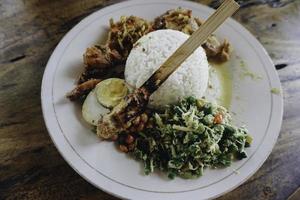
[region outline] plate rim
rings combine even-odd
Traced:
[[[51,67],[53,68],[52,64],[55,59],[56,55],[65,46],[67,42],[73,35],[77,33],[79,28],[91,21],[91,19],[95,18],[96,14],[103,13],[110,10],[114,8],[121,8],[127,5],[132,5],[137,3],[141,4],[142,1],[138,0],[134,0],[130,1],[127,1],[111,5],[94,12],[86,17],[82,20],[69,31],[61,40],[53,52],[49,60],[45,69],[42,82],[41,93],[41,98],[43,115],[47,130],[53,142],[60,153],[66,162],[82,177],[90,183],[102,190],[117,197],[124,198],[125,196],[113,191],[107,189],[96,184],[89,178],[85,176],[83,172],[73,165],[72,161],[68,157],[65,151],[62,150],[60,145],[58,145],[56,139],[55,139],[50,126],[49,117],[47,116],[48,110],[46,100],[45,92],[49,89],[47,76],[51,76],[50,71]],[[220,196],[234,189],[250,178],[262,165],[269,156],[274,146],[276,141],[279,134],[282,121],[283,111],[283,98],[281,94],[278,104],[280,105],[278,112],[279,112],[280,117],[276,119],[280,121],[275,129],[276,134],[273,139],[270,150],[262,161],[256,169],[240,182],[234,186],[229,188],[221,193],[210,197],[213,198]],[[251,33],[240,24],[234,20],[230,18],[230,23],[232,23],[236,26],[245,34],[252,39],[256,47],[263,51],[265,59],[263,61],[269,63],[266,65],[274,65],[271,59],[264,48]],[[205,7],[213,12],[213,9],[201,4],[193,2],[178,0],[151,0],[147,1],[143,1],[143,3],[151,4],[152,3],[163,2],[175,4],[179,5],[182,4],[198,7]],[[272,81],[282,92],[280,81],[276,70],[273,67],[272,73],[275,72],[275,76],[269,77],[273,79]]]

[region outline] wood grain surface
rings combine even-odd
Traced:
[[[0,0],[0,199],[92,199],[115,200],[116,198],[105,193],[88,183],[75,172],[62,158],[54,146],[46,130],[42,117],[40,97],[40,89],[42,77],[47,61],[55,47],[66,32],[87,15],[110,4],[120,2],[115,0]],[[234,17],[256,36],[261,42],[273,59],[282,83],[284,100],[284,115],[281,133],[274,149],[268,159],[256,174],[245,183],[233,191],[219,198],[225,200],[245,199],[250,200],[286,199],[290,196],[294,199],[300,199],[299,193],[294,193],[300,186],[300,66],[300,0],[240,0],[242,8]],[[208,4],[212,7],[217,7],[220,1],[212,0],[200,0],[196,2]]]

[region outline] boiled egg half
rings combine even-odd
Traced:
[[[88,95],[85,100],[82,107],[82,115],[85,121],[92,125],[97,126],[99,120],[106,114],[110,112],[111,111],[107,108],[111,108],[116,105],[127,95],[129,90],[125,83],[126,82],[122,79],[115,78],[111,78],[100,82],[96,86]]]

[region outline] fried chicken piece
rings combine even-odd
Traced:
[[[114,77],[115,78],[119,78],[124,79],[124,76],[125,64],[120,64],[109,67],[108,69],[104,68],[85,68],[83,73],[80,76],[78,82],[78,84],[80,84],[87,81],[91,79],[99,79],[103,80],[105,79]]]
[[[94,79],[102,79],[104,70],[102,69],[97,68],[93,69],[89,68],[90,69],[86,68],[85,68],[83,72],[81,74],[78,80],[78,84],[81,84],[87,81]]]
[[[151,26],[147,21],[141,18],[133,16],[127,17],[121,17],[119,22],[115,23],[111,19],[110,24],[109,36],[106,45],[96,45],[87,49],[84,55],[84,64],[86,65],[85,70],[80,77],[79,82],[80,83],[84,82],[92,78],[101,79],[115,77],[123,78],[123,74],[125,66],[125,62],[131,49],[132,49],[134,43],[141,37],[150,31]]]
[[[207,56],[207,57],[210,62],[219,63],[223,63],[229,60],[230,58],[230,45],[228,41],[228,40],[225,39],[223,43],[221,45],[217,39],[213,37],[211,37],[203,44],[203,48],[205,49]]]
[[[181,31],[185,33],[190,35],[199,28],[199,26],[200,20],[196,20],[192,15],[192,11],[187,9],[178,8],[176,9],[168,10],[168,11],[154,20],[153,28],[154,30],[165,29],[171,29]]]
[[[119,22],[115,23],[111,19],[110,24],[109,36],[106,45],[96,45],[87,49],[84,55],[84,63],[86,66],[84,71],[81,75],[78,82],[79,84],[89,80],[90,79],[104,79],[113,77],[120,78],[124,78],[125,63],[129,53],[132,48],[134,43],[141,37],[147,33],[151,31],[150,23],[143,19],[135,16],[125,17],[121,17]]]
[[[102,80],[99,79],[92,79],[80,84],[70,92],[67,94],[67,98],[68,98],[72,101],[80,100],[84,99],[89,92],[93,89],[94,89],[97,84]]]
[[[127,16],[122,16],[119,22],[115,23],[111,18],[110,23],[110,29],[107,44],[110,48],[116,50],[123,56],[124,60],[126,60],[128,56],[128,55],[132,48],[134,43],[144,35],[153,30],[150,24],[150,23],[143,19],[135,16],[125,17]]]
[[[143,118],[142,122],[146,122],[145,117],[145,113],[149,98],[150,94],[144,89],[142,88],[136,90],[130,94],[115,107],[113,109],[109,114],[104,116],[103,118],[99,120],[97,128],[97,135],[102,138],[108,139],[117,134],[121,132],[129,132],[140,131],[146,126],[140,123],[140,119]]]
[[[83,57],[84,57],[84,63],[86,66],[86,68],[98,68],[102,69],[104,68],[108,68],[117,64],[121,63],[123,59],[121,55],[115,50],[111,50],[108,46],[102,45],[100,46],[95,46],[88,48],[87,49]]]

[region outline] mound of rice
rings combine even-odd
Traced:
[[[158,30],[148,34],[139,39],[130,53],[126,63],[125,74],[125,79],[127,83],[137,88],[141,86],[160,66],[189,36],[179,31],[171,30]],[[205,52],[202,47],[199,47],[167,80],[166,80],[156,92],[151,95],[150,100],[150,105],[158,108],[166,105],[167,104],[172,104],[185,97],[190,96],[194,96],[198,98],[202,97],[207,87],[208,81],[208,61]]]

